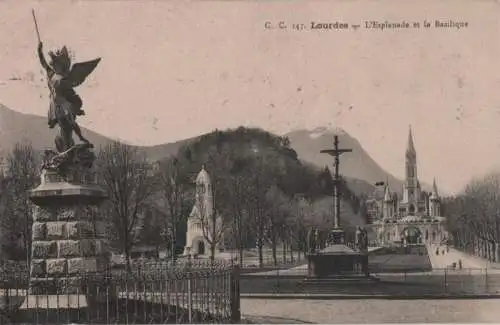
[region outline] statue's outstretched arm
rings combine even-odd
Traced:
[[[43,44],[40,42],[38,46],[38,54],[40,62],[43,68],[47,71],[51,70],[51,68],[48,64],[43,53]]]

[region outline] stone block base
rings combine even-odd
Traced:
[[[35,310],[46,309],[79,309],[88,307],[88,301],[86,295],[80,295],[72,294],[70,295],[28,295],[20,307],[21,310],[30,310],[37,309]]]
[[[105,191],[96,185],[89,184],[69,183],[57,177],[59,175],[46,171],[42,178],[42,182],[40,186],[30,192],[30,198],[36,205],[33,211],[32,240],[32,254],[30,278],[28,296],[23,305],[23,309],[51,309],[78,310],[94,303],[88,299],[95,299],[102,291],[113,293],[106,284],[100,283],[105,277],[109,264],[109,256],[106,250],[106,239],[103,234],[97,235],[98,224],[103,229],[101,217],[98,213],[98,206],[106,197]]]
[[[31,265],[31,278],[62,278],[74,276],[81,274],[101,274],[105,272],[109,261],[103,257],[76,257],[74,258],[61,258],[39,259],[33,259]]]
[[[85,295],[48,295],[27,295],[18,311],[18,322],[26,324],[55,324],[90,323],[88,316],[90,310],[97,307],[93,307]]]
[[[346,251],[344,252],[338,251],[340,252],[322,253],[311,254],[307,256],[308,262],[308,277],[326,277],[344,275],[361,275],[368,276],[368,255],[358,254]],[[343,246],[347,249],[350,248]]]

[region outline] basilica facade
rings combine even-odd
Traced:
[[[447,233],[445,227],[445,219],[441,214],[441,203],[435,179],[433,182],[432,191],[428,192],[422,190],[417,173],[417,157],[412,134],[410,126],[405,159],[405,178],[402,190],[400,193],[391,190],[387,181],[382,188],[378,188],[372,196],[366,202],[371,227],[379,245],[441,243],[447,239]]]

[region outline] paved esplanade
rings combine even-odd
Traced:
[[[448,268],[454,263],[456,263],[456,268],[459,269],[459,261],[461,260],[463,269],[492,269],[492,271],[500,271],[500,263],[491,262],[481,258],[472,256],[460,251],[450,247],[448,251],[445,245],[433,245],[431,244],[427,246],[429,256],[433,269],[441,269]],[[435,254],[437,250],[439,250],[439,254]]]
[[[305,323],[369,323],[437,323],[498,323],[498,308],[500,299],[479,300],[469,299],[451,300],[447,299],[433,300],[387,300],[383,299],[335,300],[266,299],[241,299],[241,310],[243,318],[247,318],[267,323]],[[277,321],[281,318],[281,322]]]

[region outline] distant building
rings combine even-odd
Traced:
[[[432,192],[428,193],[422,190],[417,174],[417,157],[410,126],[406,156],[405,179],[401,196],[392,191],[388,183],[381,187],[377,188],[373,195],[366,202],[369,222],[376,236],[377,240],[381,245],[394,244],[407,244],[440,243],[448,237],[445,228],[445,219],[441,214],[441,202],[435,180],[433,182]]]

